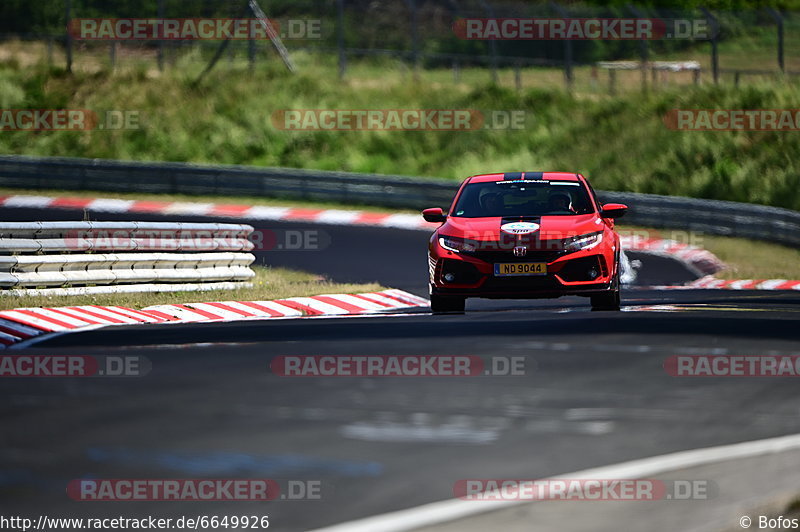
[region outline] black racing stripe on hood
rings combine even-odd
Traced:
[[[507,223],[520,222],[530,222],[540,224],[541,216],[507,216],[501,218],[500,224],[502,225]]]

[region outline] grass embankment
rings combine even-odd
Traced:
[[[800,135],[796,132],[696,132],[667,130],[661,117],[672,108],[776,109],[797,107],[800,86],[787,81],[743,87],[682,86],[649,93],[631,92],[618,96],[567,96],[561,85],[521,90],[487,85],[431,81],[427,71],[419,83],[411,82],[410,73],[383,63],[360,69],[377,77],[353,77],[339,83],[332,68],[320,66],[318,58],[298,55],[299,75],[288,75],[275,61],[261,63],[252,75],[243,64],[221,65],[198,86],[192,84],[203,62],[185,58],[159,75],[150,63],[112,73],[104,69],[71,75],[41,66],[22,68],[15,60],[0,61],[0,108],[83,108],[95,110],[135,110],[141,112],[141,130],[125,131],[57,132],[4,132],[0,137],[0,152],[49,156],[67,156],[279,166],[429,176],[454,179],[481,172],[514,169],[566,169],[584,172],[598,189],[634,191],[753,202],[800,209]],[[281,109],[437,109],[522,110],[527,112],[524,129],[456,132],[414,131],[283,131],[273,127],[271,115]]]
[[[74,296],[0,296],[0,310],[27,307],[51,307],[84,305],[119,306],[140,309],[151,305],[219,301],[262,301],[294,297],[317,295],[329,293],[358,293],[382,290],[382,286],[375,284],[350,284],[334,283],[312,274],[277,268],[252,267],[257,276],[252,280],[253,287],[234,290],[220,290],[204,292],[185,292],[122,294],[105,294]]]

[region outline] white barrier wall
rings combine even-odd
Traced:
[[[255,275],[249,267],[256,258],[249,252],[254,247],[247,237],[254,231],[250,225],[226,224],[127,222],[28,222],[24,223],[0,223],[0,289],[60,287],[88,287],[159,283],[173,284],[224,283],[231,288],[238,288]]]

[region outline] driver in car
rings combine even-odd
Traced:
[[[556,212],[563,213],[567,212],[574,213],[575,211],[572,205],[571,197],[567,194],[562,192],[551,194],[548,201],[548,207],[551,212]]]
[[[484,209],[487,214],[500,216],[505,206],[504,201],[501,195],[496,193],[485,194],[485,196],[483,199],[483,205]]]

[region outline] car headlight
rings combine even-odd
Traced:
[[[596,246],[602,242],[603,234],[602,232],[595,232],[597,233],[592,233],[569,238],[564,240],[564,250],[569,251],[574,251],[590,249]]]
[[[463,251],[470,252],[474,251],[478,248],[475,243],[461,238],[446,236],[439,236],[439,242],[440,246],[450,251],[458,253]]]

